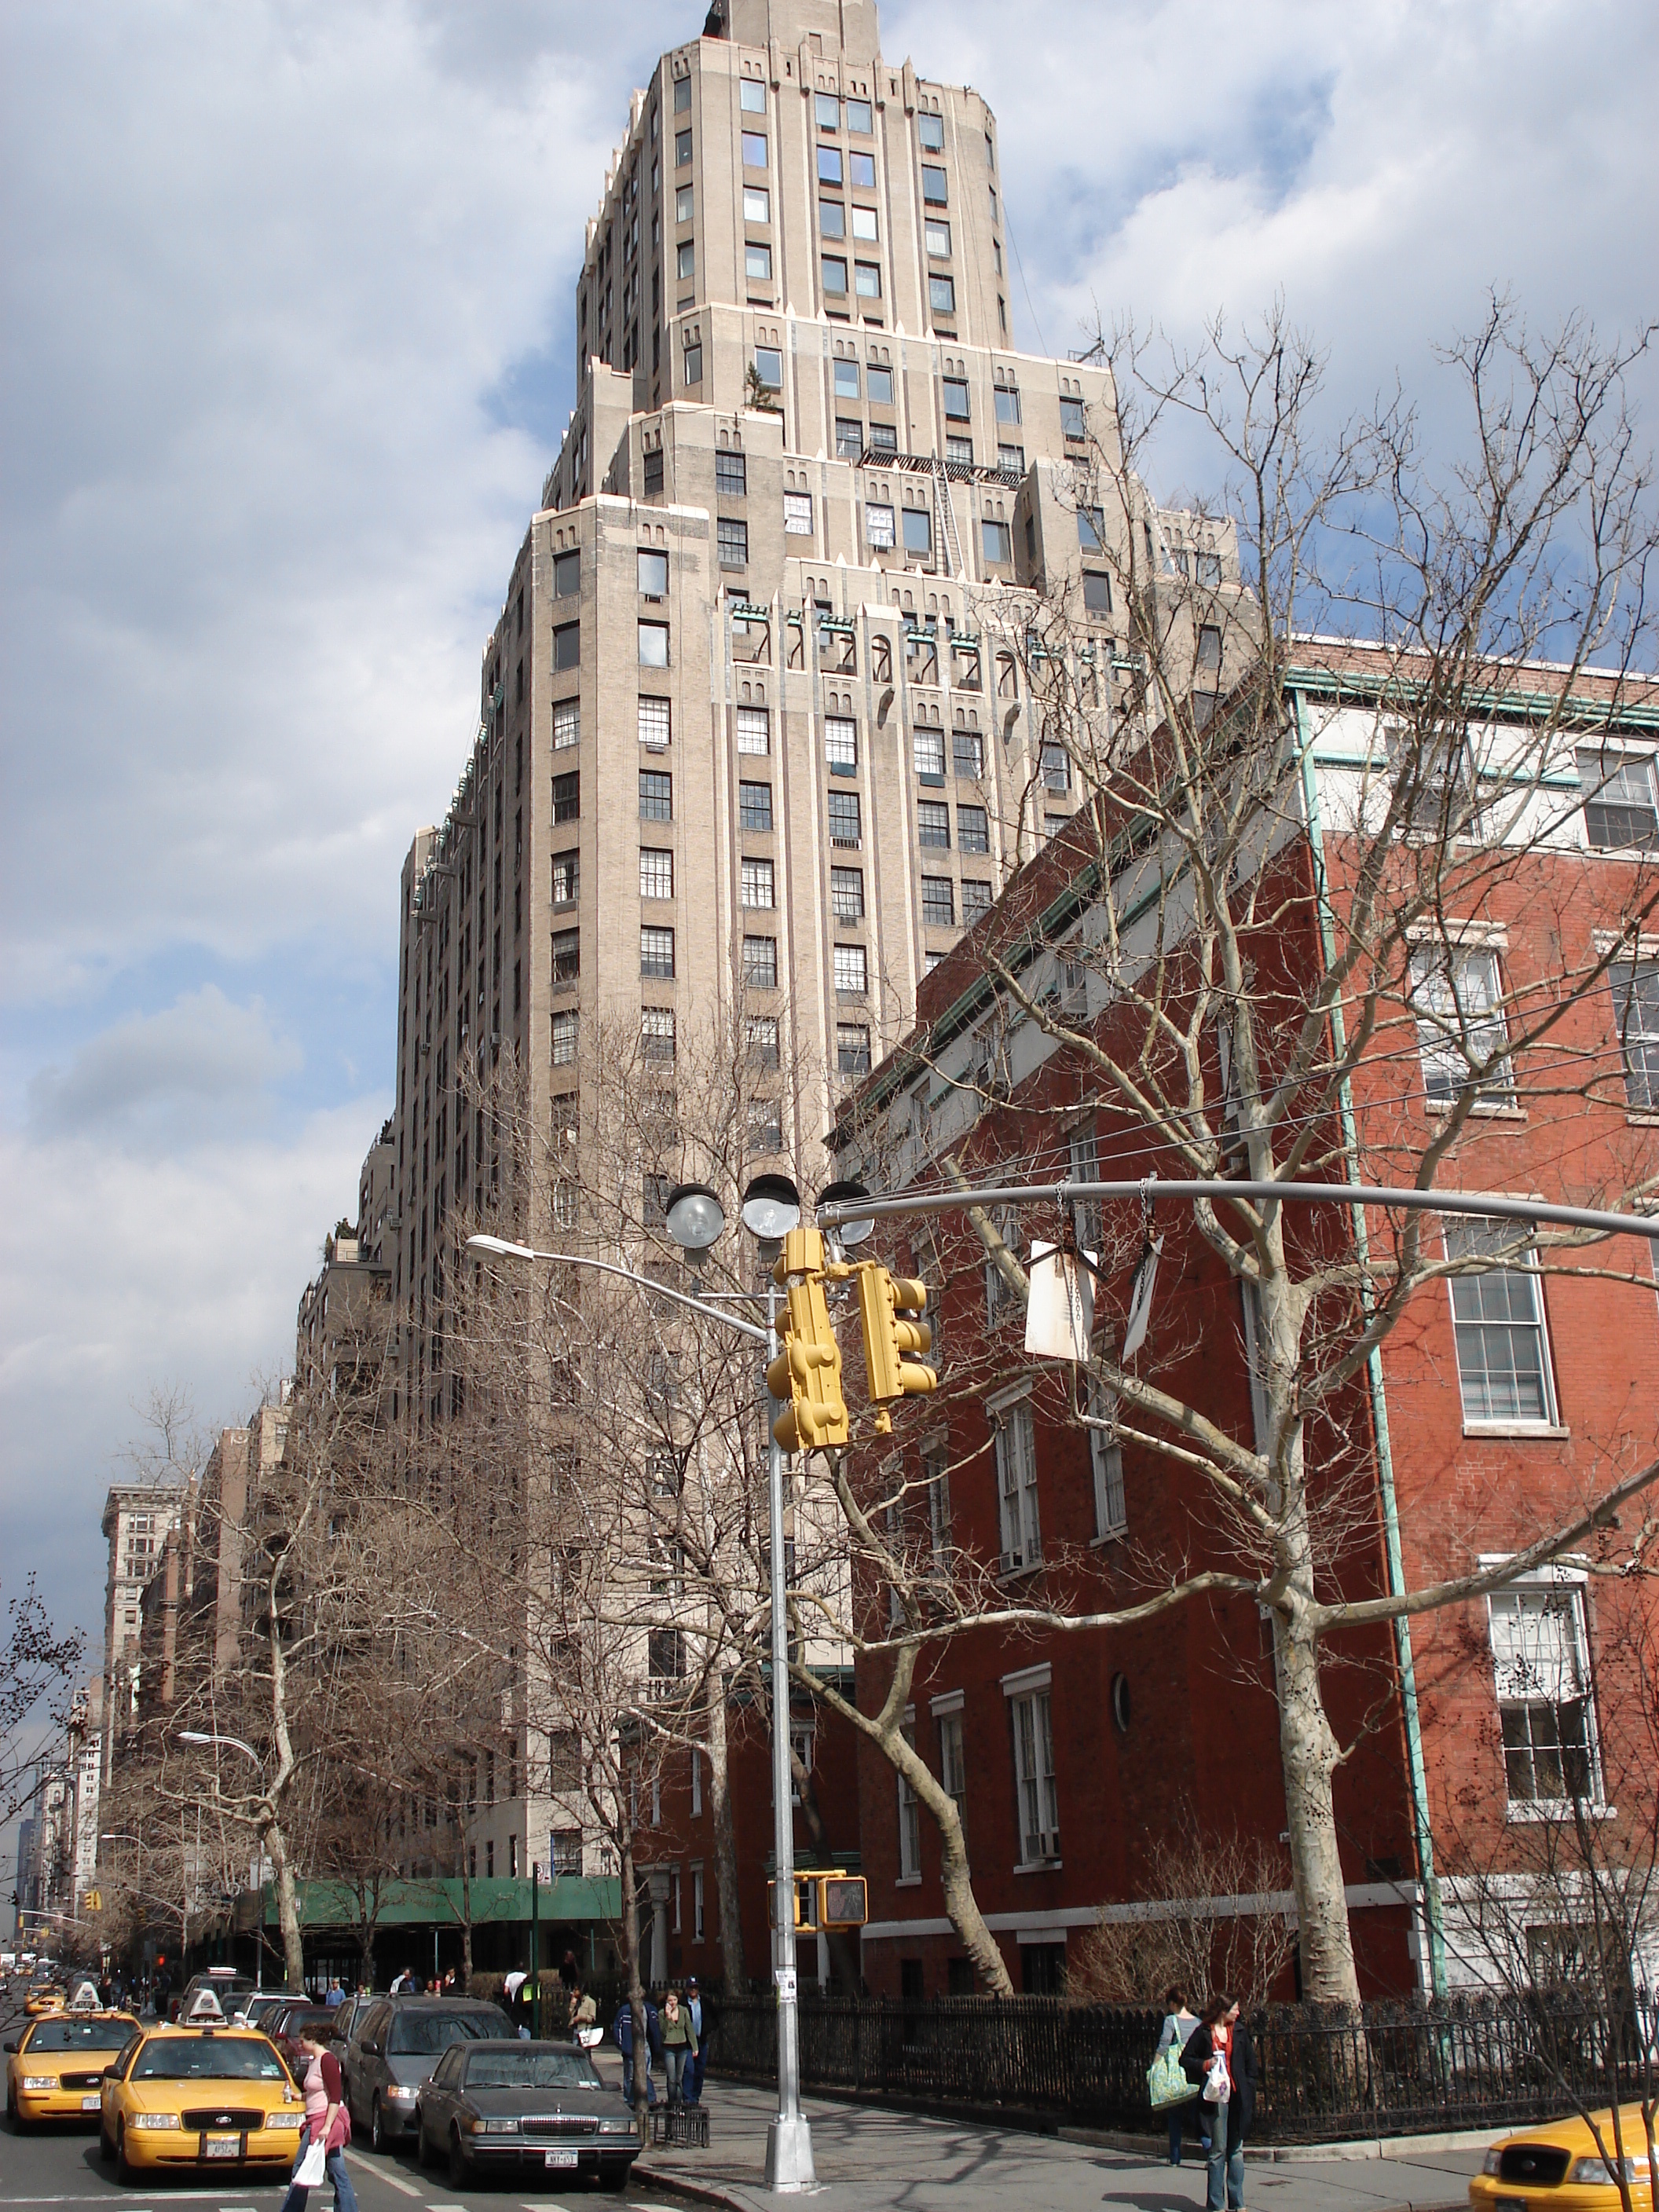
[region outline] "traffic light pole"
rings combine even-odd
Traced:
[[[800,2111],[796,1940],[793,1922],[794,1886],[790,1680],[784,1558],[783,1452],[769,1424],[769,1492],[775,1850],[773,1972],[777,2001],[778,2111],[768,2130],[765,2179],[768,2188],[780,2192],[804,2191],[816,2185],[809,2123]],[[778,1352],[776,1287],[769,1285],[768,1322],[773,1356]]]

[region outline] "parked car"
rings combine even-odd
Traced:
[[[420,2091],[416,2116],[417,2155],[422,2166],[447,2159],[450,2185],[459,2191],[488,2171],[556,2172],[574,2180],[592,2178],[615,2190],[623,2189],[641,2145],[633,2117],[605,2086],[586,2052],[571,2042],[489,2040],[451,2046]]]
[[[411,2132],[420,2088],[443,2053],[453,2045],[513,2037],[512,2026],[501,2007],[483,2001],[447,1996],[400,1996],[375,1999],[359,2019],[344,2060],[345,2093],[354,2125],[367,2129],[371,2147],[383,2151]]]
[[[303,2100],[272,2044],[264,2035],[246,2030],[161,2026],[146,2030],[133,2039],[102,2077],[100,2150],[117,2163],[122,2180],[132,2180],[140,2168],[216,2169],[222,2166],[268,2167],[275,2179],[292,2168],[304,2116]]]
[[[1595,2116],[1606,2148],[1605,2157],[1586,2121],[1577,2116],[1502,2138],[1487,2151],[1481,2173],[1469,2182],[1469,2203],[1482,2212],[1612,2212],[1621,2204],[1620,2186],[1608,2161],[1613,2157],[1611,2113],[1604,2110]],[[1627,2181],[1633,2183],[1633,2202],[1645,2212],[1654,2212],[1656,2199],[1652,2178],[1648,2174],[1645,2139],[1638,2106],[1633,2100],[1620,2112]]]
[[[309,2061],[301,2049],[300,2037],[337,2045],[337,2055],[343,2055],[333,2013],[309,1998],[289,1997],[286,2002],[267,2013],[261,2023],[261,2030],[275,2044],[296,2081],[300,2081]]]
[[[290,1992],[281,1990],[272,1991],[259,1991],[241,2000],[237,2008],[236,2017],[249,2026],[263,2029],[266,2022],[274,2014],[295,2002]]]

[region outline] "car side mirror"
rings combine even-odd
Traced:
[[[13,2039],[5,2042],[3,2048],[5,2052],[10,2054],[16,2053],[18,2047],[16,2040]]]
[[[100,2078],[106,2081],[112,2081],[118,2078],[118,2070],[117,2065],[112,2065],[103,2069]]]
[[[366,2055],[378,2057],[381,2055],[380,2045],[374,2041],[366,2041],[360,2046]]]

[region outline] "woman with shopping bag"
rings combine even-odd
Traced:
[[[1187,2079],[1181,2063],[1183,2048],[1198,2025],[1197,2015],[1189,2009],[1181,1990],[1172,1987],[1164,1995],[1165,2016],[1155,2056],[1148,2075],[1149,2094],[1154,2111],[1165,2112],[1168,2119],[1169,2164],[1181,2166],[1183,2139],[1188,2118],[1199,2101],[1199,2088]],[[1208,2135],[1202,2138],[1208,2148]]]
[[[1212,1999],[1182,2052],[1182,2067],[1188,2081],[1198,2086],[1211,2124],[1206,2212],[1243,2212],[1243,2143],[1254,2112],[1257,2067],[1252,2041],[1241,2020],[1238,2001],[1225,1992]]]
[[[301,2082],[306,2118],[299,2154],[282,2212],[305,2212],[310,2189],[331,2179],[335,2192],[335,2212],[358,2212],[357,2203],[343,2153],[350,2137],[350,2121],[343,2103],[342,2074],[338,2058],[329,2045],[303,2034],[298,2040],[307,2063]]]

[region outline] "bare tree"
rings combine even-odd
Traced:
[[[85,1638],[79,1630],[58,1634],[30,1572],[21,1593],[7,1600],[5,1639],[0,1649],[0,1826],[10,1821],[33,1792],[33,1768],[46,1735],[65,1723],[74,1681],[84,1652]]]

